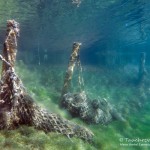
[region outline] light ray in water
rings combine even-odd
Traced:
[[[38,50],[37,48],[38,54],[38,65],[40,66],[41,65],[40,54],[40,47],[39,38],[38,40]]]

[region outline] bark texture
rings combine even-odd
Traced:
[[[67,120],[62,118],[58,115],[53,113],[50,113],[47,111],[38,106],[34,101],[28,94],[25,89],[22,82],[15,72],[15,63],[17,51],[17,38],[19,34],[19,24],[14,20],[8,20],[7,25],[7,30],[6,37],[4,45],[3,54],[4,55],[0,57],[3,62],[2,67],[2,74],[0,84],[0,129],[14,129],[21,125],[24,125],[33,126],[38,129],[44,130],[46,132],[50,132],[52,131],[60,133],[65,135],[70,138],[74,136],[82,139],[87,141],[91,141],[93,136],[92,132],[86,128],[80,126]]]

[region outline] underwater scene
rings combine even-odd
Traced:
[[[25,0],[0,0],[0,64],[1,68],[0,81],[0,150],[150,150],[150,42],[150,0]]]

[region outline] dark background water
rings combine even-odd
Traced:
[[[58,64],[62,63],[67,64],[73,41],[78,41],[82,43],[81,54],[82,63],[96,65],[104,65],[108,67],[116,67],[125,65],[129,63],[137,64],[140,56],[140,52],[147,52],[147,62],[148,64],[150,55],[149,51],[150,45],[150,35],[149,37],[150,29],[150,0],[79,0],[80,4],[79,7],[70,0],[25,0],[27,1],[19,0],[6,0],[8,1],[0,0],[0,39],[1,43],[0,47],[2,50],[2,44],[4,40],[6,21],[8,19],[16,19],[20,24],[21,32],[19,40],[19,54],[18,59],[22,59],[25,63],[46,64],[44,63]]]

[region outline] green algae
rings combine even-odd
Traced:
[[[132,150],[139,149],[148,149],[148,146],[140,147],[131,146],[125,147],[120,145],[120,138],[128,138],[132,139],[137,138],[141,138],[141,139],[150,137],[149,128],[149,123],[150,119],[149,114],[150,107],[148,103],[140,108],[135,105],[136,101],[140,101],[138,91],[136,87],[128,83],[124,84],[125,80],[125,75],[122,77],[120,72],[116,73],[116,71],[111,71],[107,74],[105,70],[101,70],[97,69],[90,71],[88,69],[84,71],[85,89],[90,99],[91,98],[101,98],[105,97],[106,98],[119,109],[123,112],[126,118],[126,122],[115,121],[110,124],[106,126],[102,125],[90,125],[83,123],[80,119],[76,118],[72,118],[69,113],[65,110],[59,107],[59,101],[64,74],[65,67],[55,66],[47,68],[43,66],[32,67],[28,67],[21,62],[18,62],[17,71],[23,82],[27,90],[41,107],[44,107],[50,111],[54,112],[74,122],[87,127],[93,131],[95,136],[92,144],[86,143],[79,139],[74,138],[70,139],[62,135],[55,133],[50,133],[46,134],[42,131],[38,131],[32,127],[28,127],[24,126],[16,130],[12,131],[7,131],[5,130],[0,132],[0,147],[3,147],[4,150],[22,149],[51,150],[59,150],[57,149],[66,150],[101,150],[115,149],[124,150],[127,148]],[[74,91],[78,90],[75,87]]]
[[[91,144],[85,144],[82,140],[74,139],[74,138],[72,139],[64,138],[64,136],[59,134],[53,133],[46,134],[42,131],[38,131],[31,127],[22,126],[16,130],[12,131],[7,131],[5,130],[0,132],[0,147],[1,147],[5,150],[21,150],[19,149],[26,150],[26,149],[33,150],[54,150],[63,149],[65,150],[66,148],[69,150],[77,150],[75,149],[84,150],[90,149],[93,147],[89,145]]]

